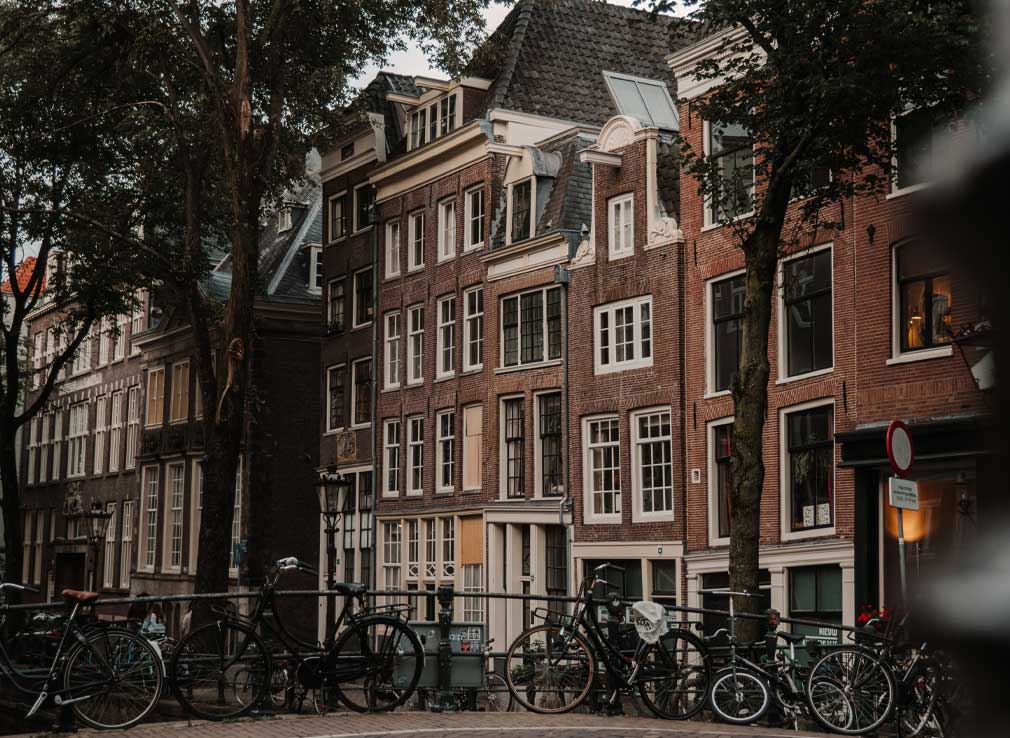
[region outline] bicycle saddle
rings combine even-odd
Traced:
[[[65,589],[60,593],[63,597],[69,600],[76,600],[77,602],[84,603],[97,599],[99,597],[99,593],[95,592],[69,589]]]
[[[776,635],[784,640],[788,642],[794,643],[798,643],[804,640],[806,636],[801,634],[797,634],[786,632],[777,632]]]
[[[367,591],[367,587],[363,584],[351,583],[334,583],[334,590],[349,595],[358,595]]]

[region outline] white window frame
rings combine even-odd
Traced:
[[[407,273],[423,270],[425,264],[424,259],[425,242],[426,214],[422,208],[421,210],[416,210],[408,214]],[[420,254],[421,258],[420,262],[415,262],[414,258],[415,244],[419,243],[421,250]],[[420,223],[420,234],[418,239],[418,223]]]
[[[358,306],[358,276],[366,272],[372,272],[372,278],[373,303],[372,307],[374,315],[375,280],[375,276],[371,266],[356,270],[352,275],[352,330],[370,325],[373,321],[373,317],[366,315],[364,320],[359,323]]]
[[[39,452],[38,454],[40,459],[37,480],[41,484],[48,482],[47,466],[48,452],[48,448],[54,428],[54,419],[55,413],[44,413],[38,426],[38,438],[31,442],[37,446]],[[34,466],[34,460],[29,462]],[[31,481],[35,481],[34,476]]]
[[[835,496],[832,509],[832,526],[805,531],[791,531],[790,518],[791,511],[790,478],[788,451],[788,426],[787,417],[794,413],[827,406],[832,407],[833,436],[837,425],[837,416],[834,411],[835,401],[833,397],[828,397],[779,408],[778,420],[779,424],[779,466],[780,530],[781,540],[786,541],[825,537],[835,535],[838,511],[837,462],[838,447],[837,442],[833,442],[832,487]]]
[[[346,283],[346,274],[341,276],[328,280],[326,311],[327,311],[327,320],[330,325],[335,321],[335,317],[333,313],[333,302],[332,297],[335,284]],[[344,309],[342,319],[345,323],[341,325],[340,331],[346,330],[346,285],[341,298],[344,302]]]
[[[753,203],[755,199],[753,195],[756,191],[756,161],[754,161],[754,165],[751,190],[752,194],[752,210],[740,214],[725,223],[721,222],[716,219],[714,210],[710,198],[706,197],[703,209],[704,213],[703,226],[702,230],[707,230],[717,228],[730,223],[746,219],[754,215]],[[711,123],[707,120],[703,120],[703,153],[707,160],[711,153],[710,139],[711,129]]]
[[[463,372],[478,370],[483,368],[485,327],[484,297],[484,289],[482,285],[463,291],[464,319],[463,364]],[[470,350],[471,344],[477,344],[480,362],[470,364]],[[479,310],[470,313],[470,296],[479,294]],[[475,331],[478,335],[475,339],[474,335]]]
[[[424,491],[424,476],[425,470],[424,457],[425,417],[421,414],[406,417],[407,429],[407,487],[406,496],[422,496]],[[414,487],[415,472],[419,473],[420,481],[420,487]],[[419,464],[415,464],[414,453],[415,448],[419,450]],[[420,439],[415,436],[416,428],[420,428]]]
[[[498,397],[498,438],[499,500],[512,502],[526,500],[527,488],[525,482],[526,459],[530,450],[528,435],[526,431],[527,413],[525,395],[521,393],[506,394]],[[506,430],[507,418],[506,407],[507,403],[519,400],[522,406],[522,456],[521,463],[523,471],[521,496],[510,496],[508,486],[509,481],[508,468],[508,455]]]
[[[157,522],[160,500],[160,467],[156,464],[142,467],[141,472],[141,495],[140,556],[138,560],[138,571],[150,573],[154,571],[157,563],[157,544],[158,526]],[[151,518],[153,514],[154,519],[152,524]],[[152,483],[154,488],[152,493]]]
[[[278,233],[286,232],[292,228],[293,222],[291,207],[287,206],[283,206],[278,209],[277,228]]]
[[[145,397],[145,411],[144,423],[145,427],[160,427],[164,421],[164,397],[165,379],[165,366],[157,366],[148,369]],[[157,400],[161,402],[156,407],[160,406],[160,417],[157,422],[152,422],[147,411],[151,406],[152,402]],[[152,392],[151,388],[152,384],[152,377],[160,375],[160,395]]]
[[[482,248],[484,244],[485,196],[484,184],[464,191],[464,240],[463,249],[464,253]],[[481,238],[476,241],[471,241],[471,226],[475,220],[479,220]],[[480,209],[478,214],[473,213],[473,199],[475,195],[479,201]]]
[[[385,225],[385,274],[386,278],[393,278],[399,276],[401,272],[400,257],[400,246],[401,224],[399,217],[387,221]]]
[[[560,387],[534,392],[532,408],[533,415],[534,467],[534,498],[543,498],[543,459],[541,433],[541,419],[540,404],[542,396],[557,395],[561,396],[562,406],[561,410],[562,420],[561,438],[562,470],[567,462],[567,433],[564,424],[564,399]],[[552,495],[548,499],[562,499],[557,495]]]
[[[85,476],[87,453],[87,440],[89,433],[89,422],[90,410],[88,402],[81,402],[70,405],[69,414],[67,444],[68,448],[67,469],[67,479],[81,478]],[[58,476],[54,472],[54,479]]]
[[[235,546],[242,538],[242,498],[244,457],[239,454],[235,480],[235,494],[230,535],[229,556],[229,578],[238,578],[240,562],[233,561]]]
[[[560,291],[560,322],[562,349],[562,357],[550,359],[550,338],[548,308],[548,295],[551,289],[561,289],[552,283],[547,285],[499,296],[499,318],[498,322],[499,338],[499,369],[505,371],[516,371],[533,367],[558,364],[562,363],[566,326],[566,294]],[[543,295],[542,331],[543,339],[543,356],[541,360],[525,363],[522,359],[523,330],[522,307],[522,296],[540,291]],[[517,299],[517,348],[518,360],[516,364],[510,365],[505,364],[506,344],[504,333],[504,302],[511,299]]]
[[[777,336],[778,372],[777,384],[782,384],[802,379],[828,374],[834,371],[835,343],[835,289],[833,244],[828,242],[790,255],[786,258],[780,259],[777,268],[778,287],[777,291]],[[832,364],[828,367],[794,375],[788,375],[788,333],[785,297],[785,265],[789,262],[811,256],[825,250],[830,251],[831,299]]]
[[[456,468],[455,464],[456,448],[456,415],[454,409],[448,409],[437,412],[436,417],[436,445],[437,449],[436,460],[436,483],[435,488],[437,494],[451,494],[455,488]],[[443,471],[448,465],[451,481],[449,486],[443,486]],[[448,426],[449,434],[443,434],[443,419],[449,418]],[[446,458],[446,446],[448,446],[448,458]]]
[[[40,444],[39,439],[40,419],[36,416],[31,419],[29,426],[29,434],[26,483],[30,485],[36,483],[36,460],[40,455],[39,450]]]
[[[350,383],[350,418],[351,428],[357,429],[369,427],[372,421],[358,422],[356,415],[357,401],[357,390],[356,369],[357,365],[366,362],[372,363],[372,357],[368,356],[352,361],[350,375],[351,382]],[[371,380],[374,384],[375,379],[374,374],[374,366],[373,364],[370,371],[371,375]],[[368,403],[371,404],[371,399]]]
[[[322,293],[322,281],[325,275],[321,262],[322,258],[322,246],[314,245],[309,247],[308,255],[309,257],[309,278],[307,287],[308,291],[317,294]]]
[[[594,374],[599,375],[635,369],[652,367],[655,350],[655,319],[652,295],[651,294],[596,306],[593,311],[594,353]],[[628,308],[632,308],[633,321],[631,325],[634,335],[632,343],[635,351],[635,359],[618,362],[616,358],[616,311]],[[649,356],[643,359],[642,316],[642,307],[648,304],[649,314]],[[601,326],[603,313],[608,314],[608,363],[604,366],[602,357]]]
[[[452,294],[438,299],[436,307],[437,329],[436,338],[437,346],[436,379],[444,379],[456,374],[456,330],[456,296]],[[442,313],[446,310],[451,311],[451,320],[445,320]],[[450,366],[446,370],[446,364]]]
[[[735,416],[730,415],[710,421],[706,425],[707,471],[707,485],[708,536],[709,546],[729,546],[730,536],[719,537],[718,520],[718,513],[717,466],[715,448],[716,429],[722,426],[735,424]]]
[[[898,274],[898,261],[897,256],[899,249],[915,243],[915,239],[905,239],[891,246],[890,262],[891,270],[890,280],[891,304],[891,356],[885,361],[886,365],[900,364],[953,356],[953,341],[945,345],[902,351],[901,346],[901,298]]]
[[[95,398],[96,409],[95,436],[92,474],[97,476],[103,474],[105,467],[105,449],[108,432],[107,419],[108,413],[109,397],[105,395]]]
[[[190,527],[189,562],[189,569],[195,572],[198,560],[200,532],[201,528],[204,484],[203,459],[195,457],[191,466],[191,496],[189,522]]]
[[[326,368],[326,381],[325,406],[326,430],[327,435],[334,434],[343,430],[345,425],[337,426],[333,425],[333,419],[331,416],[331,405],[330,401],[331,387],[331,374],[333,370],[342,370],[346,373],[346,363],[333,364]],[[345,375],[344,389],[345,388],[344,402],[345,406],[347,397],[346,392],[347,384]]]
[[[402,328],[401,313],[398,309],[385,313],[384,318],[383,354],[384,358],[383,365],[384,389],[396,389],[400,387],[400,378],[402,363]],[[391,329],[395,328],[395,332]]]
[[[134,500],[124,500],[122,511],[122,532],[120,544],[119,583],[120,589],[129,589],[132,561],[134,534],[133,522],[134,514]]]
[[[169,400],[169,424],[180,424],[188,422],[189,418],[190,390],[190,386],[191,362],[188,359],[176,362],[172,366],[172,379],[171,394]],[[180,409],[182,413],[180,417],[173,417],[177,398],[177,390],[185,395],[185,406]],[[185,366],[185,387],[181,390],[177,389],[181,386],[179,382],[179,370]],[[180,403],[183,397],[179,397]]]
[[[129,322],[129,316],[125,314],[116,315],[117,334],[113,346],[113,355],[110,363],[114,363],[123,360],[126,354],[127,332],[126,328]]]
[[[674,521],[677,499],[677,492],[675,468],[676,455],[673,445],[674,433],[674,418],[672,406],[667,405],[640,409],[631,413],[629,417],[631,436],[631,469],[633,502],[632,511],[632,522],[661,521]],[[666,440],[670,451],[671,487],[671,506],[669,510],[646,512],[644,508],[644,499],[643,470],[641,453],[643,444]],[[642,416],[668,414],[670,419],[670,435],[665,438],[656,438],[644,439],[640,437],[639,421]]]
[[[470,593],[478,593],[483,591],[483,563],[471,563],[462,565],[464,582],[463,591]],[[484,622],[484,599],[479,597],[463,597],[463,622]]]
[[[180,573],[184,558],[183,545],[185,538],[186,509],[185,504],[186,480],[185,463],[181,461],[165,464],[166,477],[164,488],[164,513],[162,539],[162,572]],[[176,540],[178,541],[178,563],[173,563],[174,547]],[[176,502],[181,503],[176,508]]]
[[[517,243],[532,238],[536,230],[537,198],[536,200],[537,178],[531,175],[508,184],[507,191],[506,224],[506,245],[511,245],[513,242],[513,190],[516,185],[520,185],[528,181],[530,182],[530,217],[529,232],[524,239],[515,242]]]
[[[403,534],[400,520],[382,521],[382,555],[383,589],[400,589],[403,577],[402,566],[402,542]],[[391,569],[396,571],[396,582],[391,581]]]
[[[62,449],[63,439],[63,419],[64,415],[63,408],[57,408],[54,413],[52,437],[51,444],[53,447],[51,477],[51,481],[59,481],[61,474]]]
[[[456,243],[456,198],[452,197],[438,203],[438,231],[437,235],[438,247],[437,261],[441,263],[455,258],[457,254]]]
[[[347,192],[345,190],[330,196],[327,200],[327,209],[326,213],[328,229],[329,243],[333,243],[345,239],[348,234],[346,208],[346,198]],[[333,220],[332,213],[333,203],[337,200],[341,200],[341,212],[342,230],[341,235],[333,236]]]
[[[122,389],[111,394],[110,410],[111,414],[109,426],[109,450],[108,473],[118,472],[120,468],[120,457],[124,425],[123,413],[126,394]]]
[[[584,523],[589,524],[620,524],[624,505],[623,472],[623,454],[621,454],[621,439],[620,417],[615,414],[599,414],[582,418],[582,424],[583,481]],[[617,445],[619,457],[618,478],[620,484],[615,502],[615,508],[619,511],[612,513],[596,513],[594,505],[592,453],[594,446],[590,444],[590,427],[592,423],[615,420],[618,426],[618,438]]]
[[[610,198],[607,205],[608,221],[607,225],[608,241],[608,255],[610,261],[628,257],[634,255],[635,232],[634,225],[635,210],[634,205],[634,193],[630,192]],[[616,226],[619,214],[630,218],[630,223],[625,224],[622,218],[620,230]]]
[[[894,152],[891,158],[890,192],[884,198],[891,199],[923,190],[932,186],[935,182],[930,179],[904,187],[899,187],[898,180],[900,163],[897,154],[897,142],[898,136],[897,119],[917,112],[923,108],[908,106],[905,110],[890,119],[890,137]],[[935,133],[931,133],[931,151],[937,144]]]
[[[714,284],[726,280],[745,274],[746,269],[738,269],[715,276],[705,282],[705,392],[704,399],[730,395],[731,388],[715,391],[716,378],[715,373],[715,337],[713,316],[714,312],[714,305],[713,288]]]
[[[375,223],[370,223],[362,226],[357,222],[358,216],[358,206],[359,192],[364,189],[372,187],[371,183],[367,182],[355,186],[353,190],[352,213],[353,230],[352,233],[356,234],[364,232],[372,228]],[[374,199],[373,206],[374,208]]]
[[[387,497],[399,497],[399,490],[400,473],[403,465],[402,444],[402,424],[400,418],[391,418],[385,420],[383,424],[383,435],[382,496]],[[391,435],[389,429],[395,425],[395,443],[390,442]],[[391,452],[395,449],[396,455],[396,464],[391,464]],[[395,484],[395,488],[390,488],[388,483],[392,480]],[[389,471],[395,468],[395,473],[391,478]]]
[[[117,522],[117,502],[108,502],[105,506],[106,512],[111,514],[107,524],[103,554],[103,573],[102,578],[103,589],[109,590],[115,588],[116,570],[115,565]]]
[[[409,386],[422,384],[424,380],[425,307],[423,303],[419,303],[407,307],[407,346],[406,357],[407,361],[406,378],[406,384]],[[416,311],[420,311],[420,330],[413,330],[413,317]],[[414,371],[415,358],[418,362],[419,374],[415,376]],[[419,345],[415,350],[415,339]]]
[[[127,400],[126,453],[124,468],[128,470],[136,469],[136,459],[140,444],[139,434],[141,425],[140,418],[141,394],[139,385],[133,385],[128,389]],[[132,402],[135,397],[137,402]]]

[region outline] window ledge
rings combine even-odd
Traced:
[[[734,223],[751,217],[755,214],[753,210],[737,216],[726,222],[720,222],[708,224],[703,226],[700,232],[704,233],[710,231],[733,224]]]
[[[712,392],[707,392],[703,395],[703,399],[707,400],[725,397],[731,397],[732,393],[729,389]]]
[[[327,246],[335,245],[347,240],[347,233],[342,235],[328,241]]]
[[[480,373],[483,369],[483,364],[475,366],[466,368],[461,372],[461,376],[476,374]]]
[[[368,225],[366,227],[352,231],[352,235],[358,235],[366,232],[372,230],[373,225]]]
[[[409,491],[404,495],[407,497],[423,497],[423,490],[416,491]]]
[[[397,384],[389,386],[382,388],[381,393],[390,393],[398,391],[401,385]]]
[[[447,488],[445,489],[440,489],[436,490],[435,494],[441,496],[447,496],[452,494],[455,490],[452,488]]]
[[[386,499],[396,499],[400,496],[398,491],[392,492],[388,491],[384,491],[381,496]]]
[[[440,383],[454,379],[456,376],[455,372],[439,376],[437,376],[433,381],[433,383]]]
[[[465,254],[481,250],[484,245],[483,240],[482,242],[474,244],[468,246],[464,246],[463,253]]]
[[[885,200],[892,200],[930,188],[933,184],[933,182],[925,182],[894,190],[885,196]]]
[[[457,254],[453,253],[452,255],[444,256],[439,256],[436,263],[439,264],[450,262],[457,258]]]
[[[672,512],[654,513],[632,513],[632,524],[644,524],[658,522],[670,523],[675,521],[674,513]]]
[[[781,539],[783,542],[834,536],[836,533],[834,524],[829,527],[819,528],[803,531],[789,531],[783,530],[781,533]]]
[[[620,525],[622,521],[620,516],[606,517],[595,516],[586,519],[584,522],[585,525]]]
[[[528,364],[523,364],[512,367],[498,367],[493,370],[495,374],[504,374],[527,370],[557,366],[562,365],[563,361],[560,359]]]
[[[352,430],[359,430],[366,429],[371,427],[371,422],[363,423],[354,424],[349,428]]]
[[[424,264],[420,264],[412,267],[409,267],[406,271],[406,275],[410,275],[422,272],[425,266]]]
[[[833,366],[822,369],[813,371],[798,375],[781,377],[775,381],[777,385],[786,384],[807,379],[824,376],[833,372],[835,367]]]
[[[885,364],[889,366],[927,360],[937,358],[948,357],[953,354],[953,347],[949,345],[934,348],[902,353],[898,355],[886,360]]]
[[[421,387],[424,383],[423,379],[419,380],[413,380],[406,382],[406,387],[409,388]]]
[[[373,322],[371,320],[364,323],[353,325],[351,329],[352,332],[357,331],[361,329],[370,327]]]
[[[340,427],[325,431],[323,435],[326,436],[334,436],[343,431],[345,427]]]
[[[730,544],[730,538],[713,538],[709,537],[709,547],[714,547],[719,548],[727,546]]]
[[[624,259],[629,258],[634,256],[634,249],[629,249],[629,250],[616,253],[608,250],[608,261],[618,261]]]
[[[653,367],[653,362],[651,359],[647,362],[630,362],[626,364],[614,365],[609,365],[606,367],[594,367],[594,375],[604,375],[643,369],[649,369]]]
[[[383,281],[388,282],[394,281],[400,278],[401,274],[398,270],[398,272],[391,274],[385,274]]]

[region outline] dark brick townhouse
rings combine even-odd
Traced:
[[[95,588],[111,593],[129,593],[136,552],[134,545],[137,516],[137,460],[144,389],[138,338],[158,323],[159,317],[145,293],[139,293],[134,313],[111,318],[94,327],[72,361],[64,368],[45,409],[30,421],[22,437],[22,497],[23,571],[12,575],[43,590],[36,599],[46,600],[65,587],[84,588],[91,586],[92,571],[96,573]],[[33,369],[44,371],[68,338],[59,331],[62,312],[52,298],[46,296],[28,318],[29,356]],[[99,561],[95,561],[80,522],[64,516],[78,505],[88,508],[96,498],[112,515]],[[60,254],[50,254],[46,280],[52,282],[60,266]],[[29,384],[26,402],[33,403],[42,378],[38,372]]]
[[[886,504],[887,464],[883,435],[890,419],[905,419],[916,442],[922,510],[905,514],[912,571],[925,570],[930,562],[953,556],[974,537],[986,500],[975,484],[979,469],[990,463],[980,433],[986,421],[985,398],[951,334],[986,317],[982,297],[952,253],[938,250],[915,232],[911,215],[917,192],[928,185],[913,157],[932,157],[941,146],[956,145],[944,135],[947,125],[918,110],[896,119],[893,127],[899,149],[897,169],[887,193],[848,199],[836,206],[842,229],[808,234],[780,262],[770,341],[769,407],[764,438],[766,475],[762,500],[761,549],[762,582],[771,605],[788,614],[852,623],[859,604],[890,606],[899,601],[895,511]],[[727,389],[736,364],[743,297],[743,256],[729,227],[719,226],[688,176],[681,183],[680,222],[689,251],[684,261],[686,462],[687,472],[686,604],[718,607],[726,601],[710,591],[726,586],[728,568],[730,455],[734,405]],[[754,160],[747,130],[725,129],[690,113],[690,102],[712,87],[691,75],[694,66],[717,50],[726,30],[670,55],[669,61],[681,98],[681,132],[693,147],[747,172]]]
[[[400,105],[386,98],[386,93],[417,95],[413,78],[382,72],[365,88],[347,112],[340,138],[323,156],[320,174],[324,213],[321,250],[314,249],[322,295],[321,392],[319,470],[336,470],[352,483],[345,505],[337,546],[337,581],[374,583],[374,438],[372,416],[375,399],[376,363],[376,284],[375,255],[378,246],[374,224],[374,189],[368,179],[370,172],[396,154],[404,142],[404,116]],[[325,562],[325,535],[320,528],[320,561]],[[320,567],[321,582],[326,580],[326,570]]]
[[[606,238],[606,226],[595,215],[611,195],[594,196],[592,166],[579,156],[593,146],[607,120],[620,115],[659,116],[667,130],[674,116],[671,78],[663,56],[680,44],[685,22],[585,0],[520,2],[476,55],[465,76],[449,81],[415,78],[417,92],[386,94],[403,112],[407,149],[374,169],[369,178],[376,191],[378,321],[376,432],[376,580],[378,587],[430,590],[445,582],[461,589],[553,594],[569,591],[584,561],[598,558],[591,545],[579,554],[581,536],[593,537],[581,522],[582,508],[562,519],[559,508],[569,493],[581,503],[580,466],[567,467],[570,454],[580,455],[581,423],[565,391],[593,377],[589,336],[594,315],[588,297],[592,276],[563,270],[584,243]],[[474,597],[456,603],[458,619],[486,621],[498,642],[508,642],[530,618],[521,603],[483,603]],[[642,542],[682,541],[683,533],[657,523],[638,528]],[[624,374],[599,377],[600,389],[620,399]],[[652,261],[680,258],[676,239],[667,238]],[[670,390],[649,405],[680,405],[676,388]],[[415,617],[432,619],[435,608],[419,597]],[[676,334],[668,330],[664,356],[675,350]],[[662,320],[678,320],[678,309],[662,307]],[[617,284],[594,294],[617,300]],[[642,182],[641,197],[661,210]],[[614,531],[613,540],[627,538],[628,531]],[[647,164],[635,164],[643,178]]]
[[[232,580],[236,589],[259,584],[249,577],[277,558],[290,555],[315,564],[319,557],[317,538],[305,532],[318,530],[319,511],[315,492],[319,396],[317,379],[320,353],[319,305],[323,282],[318,257],[322,242],[322,198],[317,176],[312,172],[302,187],[286,194],[261,230],[259,270],[262,287],[255,303],[256,343],[246,354],[252,374],[246,429],[237,477],[234,517],[231,530],[220,532],[230,538]],[[202,485],[203,413],[215,411],[201,407],[195,365],[193,337],[185,318],[167,310],[162,321],[138,341],[145,394],[137,467],[134,593],[143,590],[155,595],[192,593],[198,550]],[[224,254],[203,286],[211,300],[226,302],[230,287],[230,257]],[[167,608],[169,631],[175,633],[185,605]],[[216,360],[223,361],[224,346],[215,346]]]

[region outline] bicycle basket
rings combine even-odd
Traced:
[[[640,638],[647,643],[654,644],[668,631],[668,626],[665,613],[665,608],[659,603],[648,601],[638,601],[632,607],[635,627]]]

